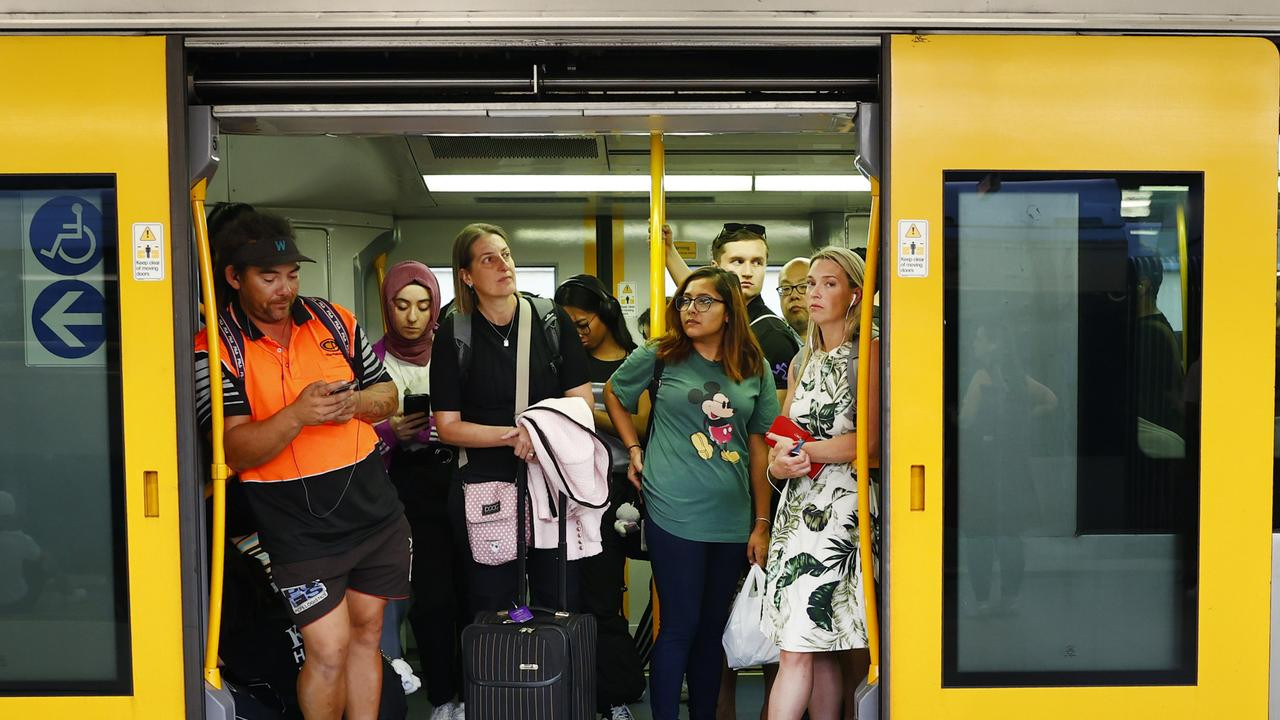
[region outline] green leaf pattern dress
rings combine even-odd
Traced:
[[[858,546],[856,485],[852,463],[828,464],[816,479],[798,478],[788,481],[774,521],[768,559],[763,628],[783,650],[798,652],[824,652],[866,647],[865,613]],[[853,431],[854,389],[848,387],[847,364],[852,348],[848,342],[829,353],[818,351],[804,369],[792,402],[790,418],[818,439],[827,439]]]

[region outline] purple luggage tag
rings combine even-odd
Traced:
[[[508,616],[511,621],[517,623],[524,623],[532,620],[534,616],[530,609],[526,606],[519,606],[509,612]]]

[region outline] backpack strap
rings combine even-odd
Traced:
[[[524,298],[528,300],[540,320],[543,332],[551,357],[551,366],[552,373],[557,375],[563,364],[560,349],[559,320],[556,311],[557,307],[553,300],[530,294],[524,294]]]
[[[231,314],[229,307],[224,307],[218,311],[217,319],[219,334],[223,343],[228,349],[228,354],[233,364],[237,377],[243,382],[245,378],[245,351],[242,333]]]
[[[311,314],[323,324],[335,341],[353,373],[353,378],[359,383],[363,374],[363,369],[359,361],[355,356],[354,340],[345,323],[330,302],[322,298],[303,296],[301,299]]]
[[[467,379],[471,357],[472,321],[471,313],[459,312],[452,312],[454,341],[456,347],[460,386],[465,386]]]
[[[851,351],[847,361],[847,376],[850,389],[854,396],[854,400],[851,404],[850,409],[850,417],[853,418],[856,411],[857,381],[858,375],[859,343],[856,337],[854,338]],[[872,332],[872,340],[873,342],[879,338],[879,330],[873,327]]]
[[[662,380],[665,367],[665,363],[662,358],[657,356],[655,350],[655,359],[651,381],[648,388],[650,395],[651,408],[642,445],[646,452],[653,429],[657,406],[658,393]]]

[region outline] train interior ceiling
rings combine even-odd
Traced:
[[[613,284],[626,281],[636,285],[638,308],[647,308],[650,137],[646,133],[573,133],[569,134],[461,135],[446,134],[376,135],[324,133],[313,135],[224,134],[220,139],[221,163],[209,187],[209,201],[245,202],[278,211],[294,223],[302,249],[319,263],[303,270],[303,291],[353,305],[376,338],[382,327],[365,308],[376,308],[376,284],[359,258],[383,234],[392,233],[387,263],[416,258],[447,274],[453,237],[467,223],[482,221],[502,225],[510,234],[522,289],[548,296],[559,281],[578,273],[606,275]],[[725,221],[765,224],[770,245],[771,282],[784,261],[829,244],[865,245],[870,196],[868,185],[855,168],[856,139],[850,116],[827,115],[810,120],[833,128],[822,132],[677,134],[665,136],[668,217],[676,239],[692,265],[708,261],[711,241]],[[777,296],[770,285],[766,300],[777,307]]]
[[[229,50],[217,43],[187,48],[189,103],[211,106],[221,128],[219,168],[209,186],[209,201],[242,201],[280,211],[294,222],[300,241],[324,267],[304,270],[304,290],[353,304],[358,315],[377,302],[367,271],[369,245],[390,230],[388,263],[413,258],[447,270],[453,237],[467,223],[486,220],[509,230],[522,289],[549,295],[558,280],[586,271],[611,283],[632,282],[637,290],[637,308],[647,308],[650,130],[661,130],[665,136],[668,219],[691,264],[708,262],[710,243],[725,221],[757,222],[766,225],[773,266],[831,243],[864,245],[871,194],[854,165],[857,142],[854,117],[858,103],[877,98],[879,42],[868,37],[843,48],[761,49],[732,41],[715,47],[382,49],[278,48]],[[777,295],[769,288],[765,299],[776,307]]]

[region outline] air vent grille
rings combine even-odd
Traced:
[[[547,159],[552,160],[577,159],[598,159],[597,139],[590,137],[546,137],[438,136],[429,138],[432,155],[439,160]]]

